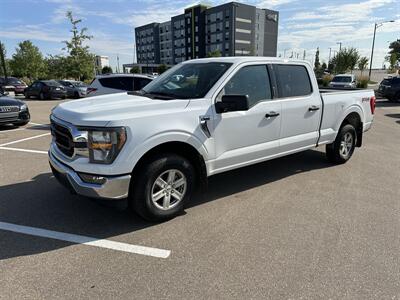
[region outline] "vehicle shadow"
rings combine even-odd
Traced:
[[[8,185],[0,187],[0,222],[3,222],[99,238],[110,238],[140,230],[157,224],[145,221],[125,209],[126,202],[119,201],[106,205],[104,201],[92,200],[71,194],[55,180],[51,173],[45,173],[37,176],[30,181]],[[195,206],[275,181],[280,180],[299,173],[330,167],[322,152],[314,150],[304,152],[213,176],[209,179],[209,189],[201,196],[197,196],[188,204],[187,208]],[[0,260],[15,257],[41,253],[70,246],[71,243],[17,234],[12,232],[0,230]]]
[[[375,105],[377,106],[375,107],[400,107],[400,102],[390,102],[386,100],[387,101],[377,101]]]
[[[44,125],[38,126],[40,125],[35,125],[29,126],[29,125],[25,127],[20,127],[12,125],[2,125],[4,126],[0,126],[0,132],[6,132],[9,130],[20,129],[35,130],[39,130],[46,131],[50,130],[50,125]]]

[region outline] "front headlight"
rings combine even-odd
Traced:
[[[28,105],[24,104],[20,107],[20,111],[26,111],[27,110],[27,106]]]
[[[126,131],[124,127],[119,128],[89,129],[88,132],[88,142],[89,158],[91,163],[111,164],[120,152],[126,141]]]

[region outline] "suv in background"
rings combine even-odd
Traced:
[[[397,77],[393,77],[385,78],[380,84],[378,90],[378,94],[383,97],[388,99],[390,101],[400,101],[400,78],[398,75]]]
[[[58,80],[59,83],[64,86],[67,92],[67,97],[72,98],[76,98],[86,97],[87,91],[88,86],[84,82],[71,80]]]
[[[15,94],[16,95],[20,94],[24,94],[24,91],[27,86],[26,83],[19,79],[14,77],[7,77],[7,81],[4,77],[1,77],[0,80],[0,86],[8,87],[12,87],[14,88],[13,90]]]
[[[357,85],[355,75],[351,74],[339,74],[341,75],[336,75],[332,80],[329,85],[329,87],[336,88],[356,88]]]
[[[109,74],[105,75],[99,75],[94,79],[90,85],[87,90],[87,96],[96,96],[108,94],[119,93],[129,91],[136,91],[140,90],[154,79],[154,77],[150,75],[138,74]]]

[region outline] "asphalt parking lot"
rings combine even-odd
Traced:
[[[32,101],[27,101],[32,115],[32,122],[23,128],[0,128],[0,299],[41,298],[130,298],[134,299],[163,298],[209,298],[334,299],[400,299],[400,104],[378,102],[373,128],[366,133],[363,147],[357,149],[352,159],[346,165],[334,166],[326,162],[323,148],[309,151],[211,177],[208,192],[190,203],[183,215],[171,221],[159,224],[148,223],[126,211],[124,201],[113,204],[95,201],[69,194],[51,175],[46,153],[51,139],[48,124],[49,111],[60,101]]]

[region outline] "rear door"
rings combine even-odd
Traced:
[[[317,142],[319,134],[319,126],[321,118],[322,106],[319,91],[314,91],[310,75],[311,69],[301,64],[273,64],[272,66],[277,84],[278,96],[282,105],[282,115],[280,137],[280,152],[288,152],[299,149],[315,146]]]

